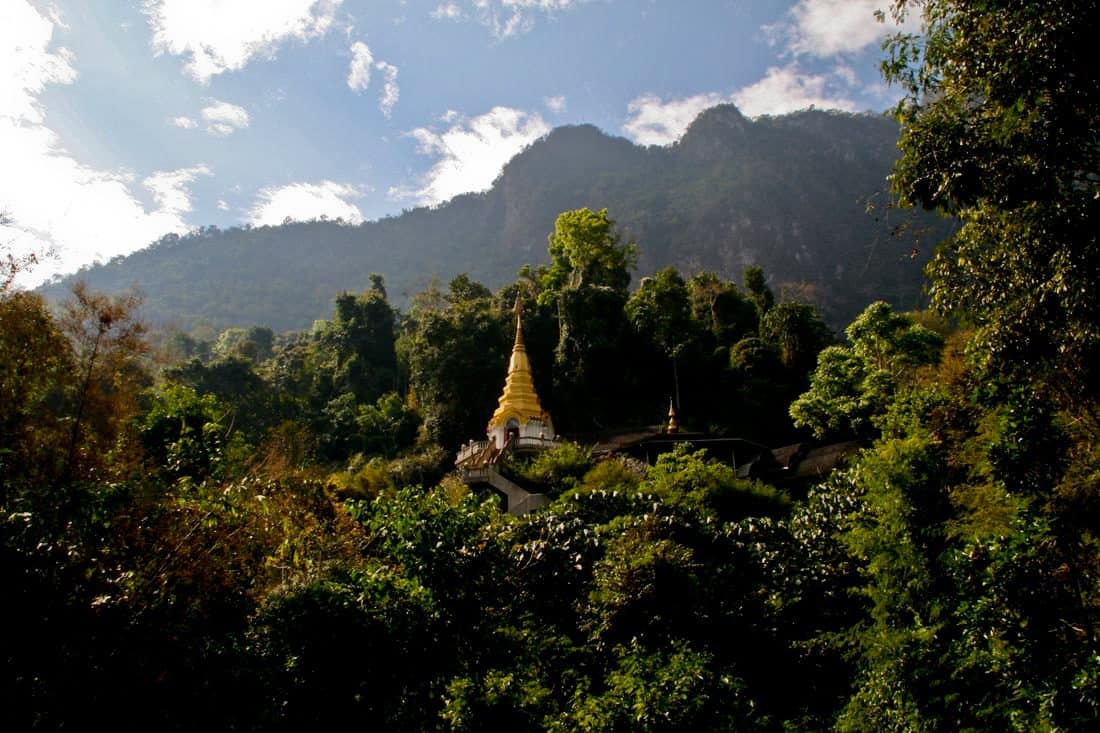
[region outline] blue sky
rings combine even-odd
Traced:
[[[0,245],[11,251],[49,253],[21,283],[26,285],[146,246],[162,235],[206,225],[258,225],[323,216],[357,223],[488,187],[508,159],[556,126],[586,122],[645,145],[671,145],[700,110],[731,101],[752,117],[809,107],[882,112],[897,96],[878,77],[881,40],[896,27],[876,22],[874,13],[886,0],[101,0],[0,0],[0,207],[10,222],[0,228]]]

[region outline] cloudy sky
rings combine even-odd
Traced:
[[[877,74],[881,40],[894,27],[876,22],[874,13],[886,0],[96,0],[0,0],[0,208],[9,223],[0,226],[0,245],[10,251],[51,251],[23,285],[141,248],[168,232],[182,233],[203,225],[261,225],[322,216],[356,223],[488,188],[509,158],[557,125],[586,123],[646,145],[673,144],[701,109],[731,101],[752,117],[810,107],[881,112],[896,99]]]

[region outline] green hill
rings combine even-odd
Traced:
[[[587,125],[558,128],[511,160],[488,192],[463,195],[435,208],[420,208],[356,226],[330,221],[291,223],[275,227],[205,228],[186,236],[169,235],[146,249],[75,274],[100,291],[138,287],[146,296],[145,317],[186,327],[266,324],[278,330],[302,328],[329,313],[335,293],[365,289],[369,272],[382,272],[396,302],[426,286],[434,274],[445,280],[462,271],[494,288],[511,280],[521,265],[546,261],[546,237],[560,211],[579,207],[608,208],[625,236],[638,241],[638,277],[670,264],[687,274],[706,269],[737,280],[746,264],[763,265],[777,291],[791,288],[819,305],[833,324],[847,323],[868,301],[884,297],[903,309],[920,305],[921,271],[933,244],[947,231],[948,222],[927,215],[889,209],[886,177],[896,156],[897,125],[888,118],[813,110],[752,121],[729,104],[704,111],[675,146],[643,148]],[[49,298],[63,297],[71,278],[43,287]]]

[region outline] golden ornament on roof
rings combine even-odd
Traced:
[[[678,421],[672,398],[670,397],[669,405],[668,420],[666,431],[669,434],[673,434],[677,433],[679,428]]]

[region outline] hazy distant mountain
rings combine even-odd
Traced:
[[[282,330],[307,327],[314,319],[328,316],[337,291],[366,289],[370,272],[383,272],[393,300],[424,288],[435,274],[444,282],[462,271],[494,288],[511,280],[521,264],[547,262],[546,239],[559,212],[583,206],[609,209],[624,235],[638,242],[640,277],[671,263],[687,275],[706,268],[739,280],[745,265],[763,265],[774,289],[793,288],[816,301],[836,325],[842,325],[872,299],[885,297],[902,309],[920,304],[921,268],[949,224],[932,216],[889,209],[886,178],[896,155],[897,125],[884,117],[812,111],[752,121],[728,104],[704,111],[675,146],[643,148],[587,125],[558,128],[514,158],[488,192],[461,196],[434,209],[420,208],[356,227],[325,221],[228,230],[206,229],[185,237],[168,236],[148,249],[78,273],[95,289],[114,291],[136,286],[146,293],[146,317],[187,327],[264,324]],[[49,297],[61,297],[67,282],[44,287]],[[899,237],[894,230],[902,223],[910,225]]]

